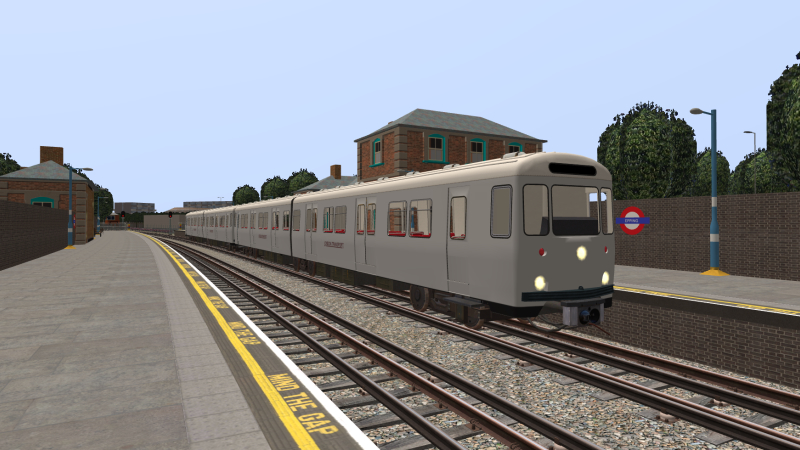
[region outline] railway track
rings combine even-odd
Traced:
[[[624,397],[652,408],[652,418],[670,422],[680,418],[702,426],[720,434],[766,449],[800,448],[800,439],[776,431],[759,423],[777,426],[783,421],[800,423],[800,398],[792,394],[650,356],[567,334],[545,335],[517,321],[493,322],[486,326],[504,335],[496,336],[470,329],[432,315],[418,312],[395,303],[408,300],[399,294],[374,287],[355,288],[304,275],[282,266],[253,258],[245,257],[249,260],[308,280],[403,316],[409,317],[458,337],[501,352],[508,358],[515,358],[529,370],[548,369],[563,375],[564,384],[584,382],[604,390],[602,400]],[[710,409],[724,402],[738,405],[758,413],[759,424]],[[701,395],[687,401],[659,391],[670,386],[676,386]],[[649,383],[637,384],[618,378],[625,373],[635,373],[651,379]],[[599,362],[611,367],[600,371],[591,369],[582,365],[591,361]],[[576,357],[565,360],[549,355],[557,351],[564,351]],[[523,338],[525,342],[510,342],[507,337]],[[570,448],[576,448],[556,437],[556,441]],[[524,347],[532,343],[537,344],[536,348]],[[219,251],[226,251],[219,248],[208,246]],[[390,298],[384,300],[376,295]],[[549,437],[553,434],[541,433]]]

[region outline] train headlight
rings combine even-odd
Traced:
[[[544,289],[546,284],[545,280],[543,276],[537,276],[535,280],[535,288],[540,291]]]
[[[585,247],[584,246],[580,246],[577,250],[577,255],[578,259],[582,261],[585,260],[587,253],[587,251]]]
[[[610,277],[608,272],[607,271],[603,273],[602,278],[602,283],[603,285],[607,285],[609,283]]]

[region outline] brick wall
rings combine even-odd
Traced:
[[[720,270],[732,275],[800,281],[800,237],[800,192],[718,196],[718,220],[720,228]],[[622,211],[629,206],[637,206],[650,221],[639,234],[631,236],[624,233],[619,226],[615,224],[616,264],[622,265],[699,272],[709,269],[711,197],[676,198],[616,201],[613,206],[615,217],[620,217]]]
[[[67,211],[52,208],[48,208],[9,201],[0,201],[0,257],[0,270],[26,262],[65,248],[67,244],[67,229],[68,215]]]
[[[24,194],[20,193],[17,193],[13,194],[8,194],[8,201],[11,202],[20,203],[24,204],[25,203],[24,198]]]
[[[466,152],[465,141],[465,137],[461,136],[457,136],[449,135],[447,141],[447,162],[451,164],[465,164]]]
[[[361,143],[361,173],[360,178],[362,179],[387,175],[394,172],[394,153],[393,149],[394,133],[387,135],[381,136],[382,148],[382,157],[383,165],[375,167],[369,167],[372,163],[372,138],[370,141]],[[386,138],[392,139],[388,142]],[[387,142],[392,144],[386,145]]]
[[[614,294],[613,306],[605,310],[605,321],[600,325],[611,337],[594,327],[582,327],[577,330],[583,334],[606,339],[749,376],[755,377],[800,389],[800,358],[794,357],[794,349],[800,348],[800,318],[789,316],[776,317],[774,313],[744,310],[715,305],[693,305],[689,302],[669,302],[669,307],[652,304],[664,300],[658,297],[651,297],[649,304],[640,300],[641,294],[622,293],[618,291]],[[543,315],[545,319],[553,323],[561,323],[561,313]],[[704,311],[691,311],[690,308],[708,308]]]
[[[423,160],[427,159],[425,152],[426,147],[423,138],[423,133],[415,131],[407,131],[407,137],[406,141],[407,145],[407,166],[408,170],[419,171],[423,171],[436,169],[443,166],[429,163],[422,163]]]
[[[525,143],[524,146],[524,150],[522,150],[526,153],[532,153],[541,152],[542,150],[542,144],[540,143]]]
[[[492,140],[494,139],[488,141],[488,145],[486,159],[494,159],[501,158],[505,153],[505,148],[502,140]]]

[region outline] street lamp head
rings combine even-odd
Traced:
[[[750,131],[744,131],[744,133],[752,134],[756,134],[754,132]]]
[[[696,115],[704,113],[701,109],[697,108],[692,108],[690,111],[691,114],[695,114]]]
[[[93,169],[91,168],[83,168],[80,170],[87,171],[93,171]]]

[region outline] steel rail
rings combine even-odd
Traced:
[[[548,336],[521,322],[507,320],[487,323],[486,327],[537,343],[590,359],[597,362],[618,368],[687,390],[733,404],[796,424],[800,424],[800,412],[797,405],[787,399],[792,399],[800,403],[800,396],[791,393],[726,376],[686,365],[569,334],[559,333]],[[368,285],[367,289],[399,299],[404,299],[400,295]],[[708,384],[713,381],[720,384],[729,383],[732,390]],[[761,393],[758,399],[745,394],[753,391]],[[699,379],[695,380],[685,377],[692,376]],[[776,403],[763,400],[764,397]],[[670,373],[659,369],[670,370]],[[584,345],[589,348],[579,346]]]
[[[307,303],[303,299],[284,291],[277,294],[271,290],[283,291],[272,284],[258,279],[237,268],[219,267],[241,281],[264,293],[326,333],[331,335],[389,372],[390,376],[395,376],[435,400],[446,408],[467,420],[474,429],[480,429],[512,449],[547,450],[520,433],[447,391],[336,328],[281,297],[290,297],[293,301]],[[244,297],[249,300],[312,348],[371,395],[383,403],[399,417],[405,421],[433,444],[445,448],[464,448],[442,430],[435,426],[342,359],[279,314],[199,259],[204,257],[194,254],[194,260],[225,281]],[[342,324],[359,335],[372,334],[352,323]],[[423,359],[411,353],[402,356],[410,363],[418,366]],[[332,319],[339,317],[319,307],[316,312]],[[395,348],[384,348],[399,356]],[[448,377],[439,377],[443,382],[449,382]]]
[[[518,358],[538,365],[645,405],[665,413],[671,414],[725,435],[765,449],[782,449],[789,448],[800,449],[800,439],[687,401],[598,371],[516,344],[401,306],[362,293],[356,290],[341,286],[299,273],[253,258],[245,258],[315,282],[406,316],[414,318],[421,322],[449,332]]]
[[[735,392],[743,393],[784,405],[795,410],[800,410],[800,395],[752,382],[713,372],[707,370],[660,358],[643,353],[615,346],[580,336],[558,332],[551,335],[553,339],[564,341],[570,344],[589,348],[600,352],[609,353],[622,358],[670,371],[705,382],[727,387]],[[513,320],[494,322],[488,325],[492,327],[496,324],[505,324],[539,336],[546,336],[529,325]],[[793,420],[785,418],[783,419],[796,423],[800,415]],[[774,415],[765,411],[759,411],[769,415]]]

